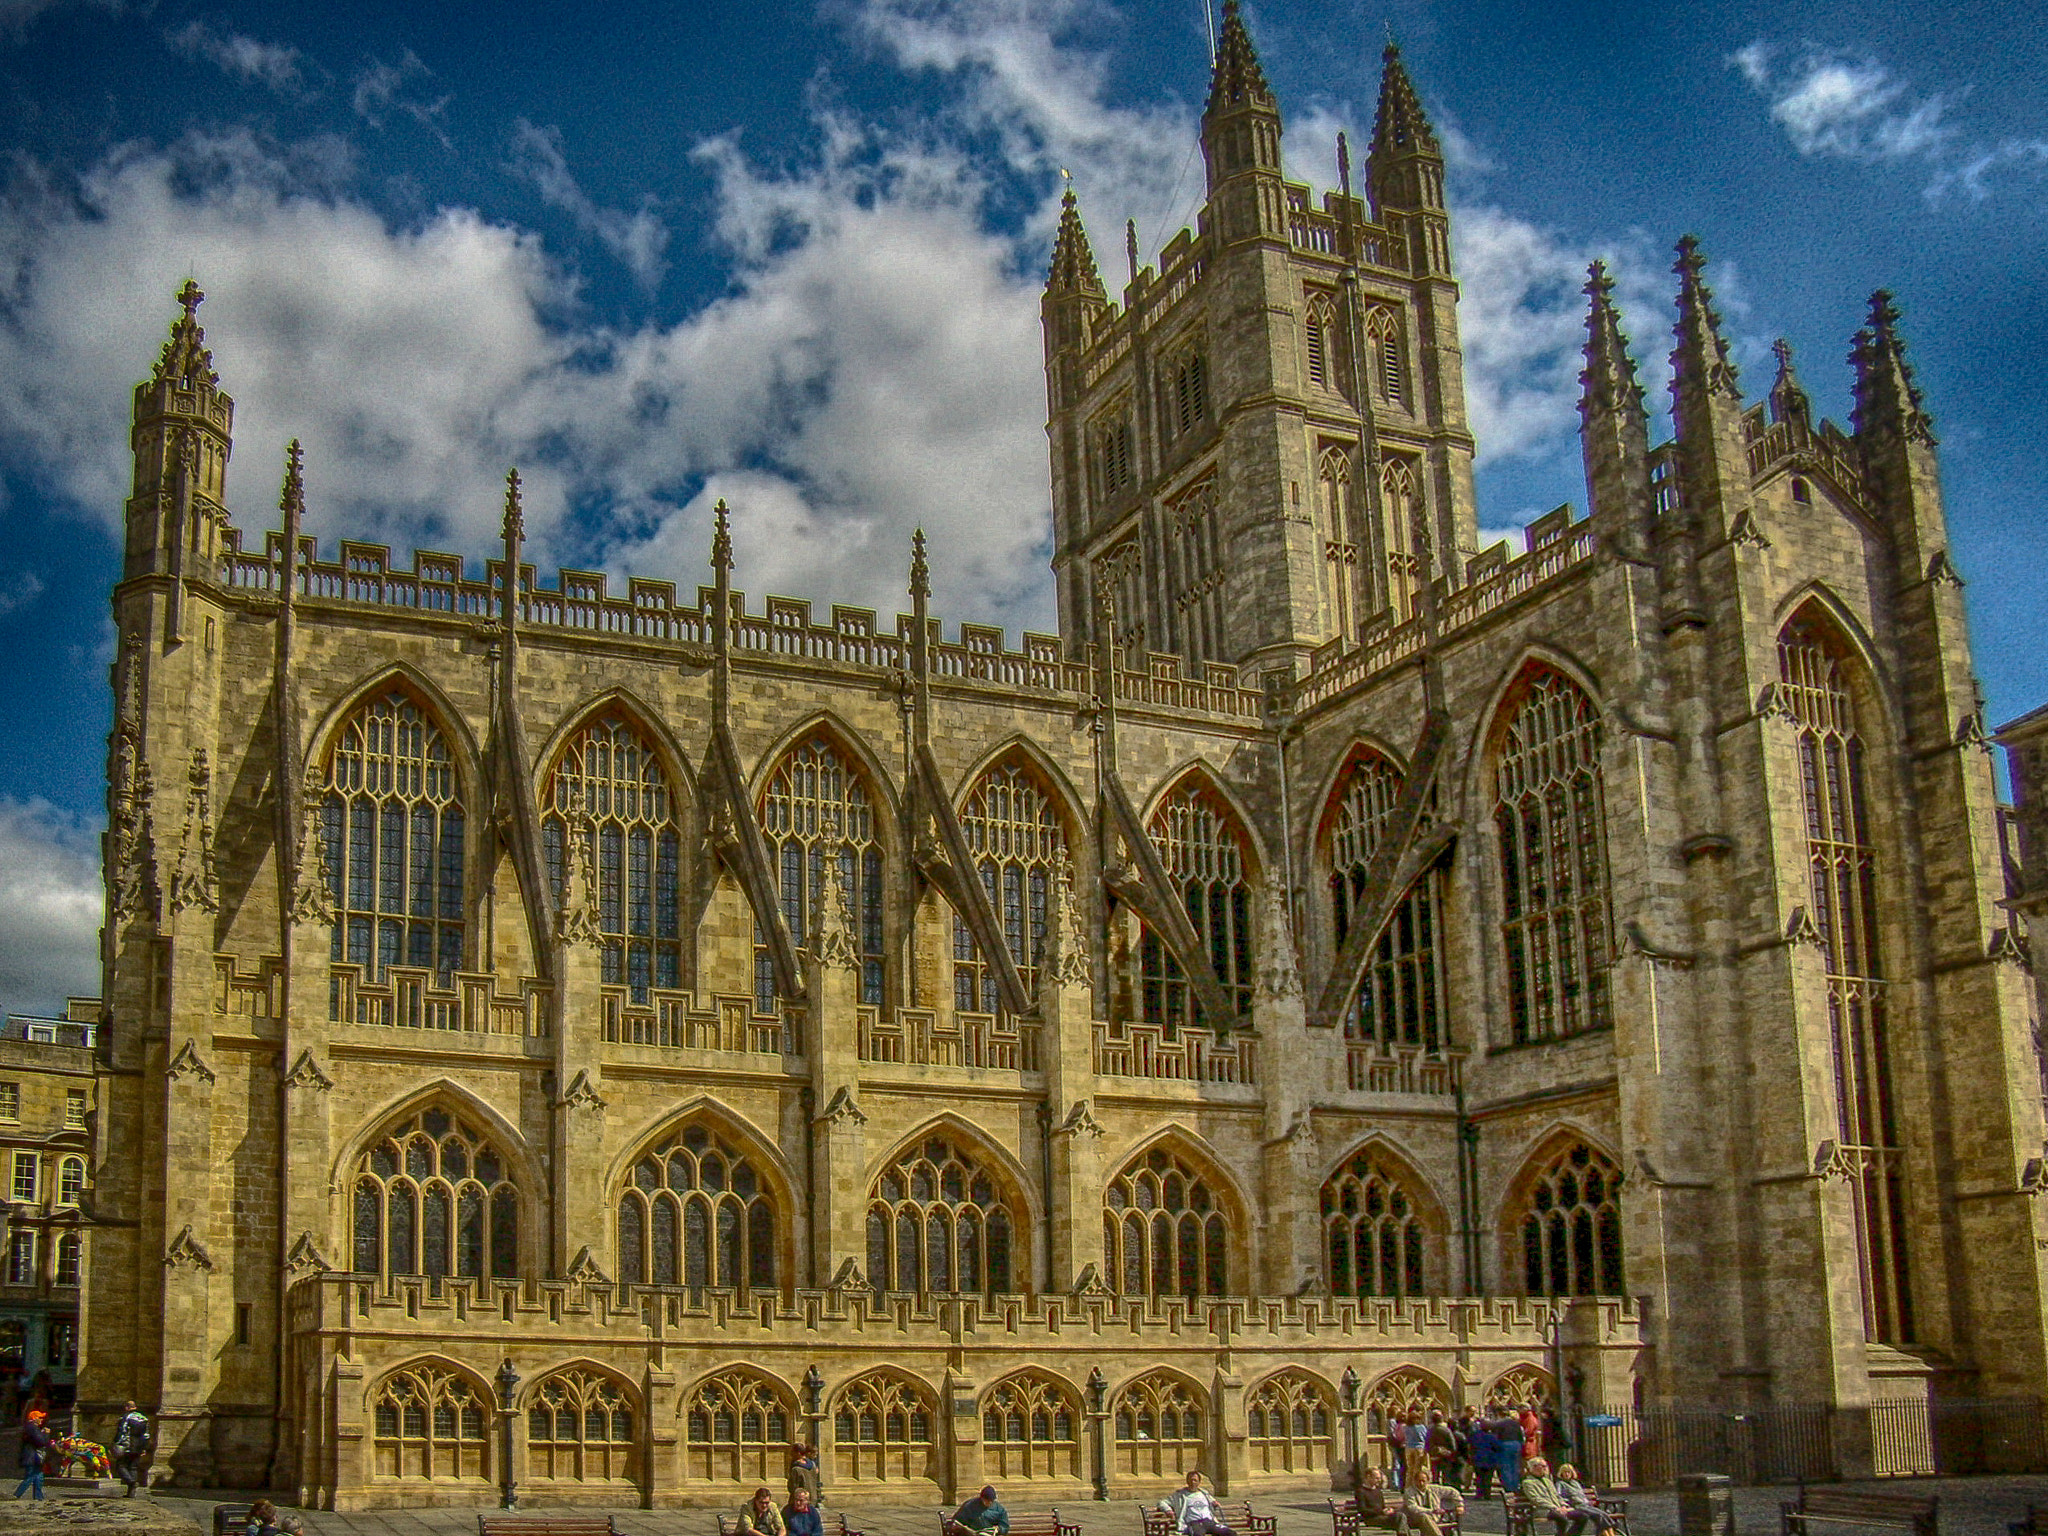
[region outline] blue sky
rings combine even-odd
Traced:
[[[37,1009],[97,982],[92,958],[116,531],[125,484],[128,389],[148,371],[188,272],[210,293],[201,317],[239,414],[229,500],[245,531],[271,526],[285,440],[306,439],[310,532],[487,553],[505,466],[521,465],[536,558],[695,583],[703,574],[710,500],[733,501],[742,586],[895,609],[910,528],[932,531],[936,608],[949,619],[1050,627],[1037,300],[1064,166],[1114,285],[1128,216],[1149,259],[1193,213],[1201,182],[1194,130],[1208,75],[1203,0],[822,0],[822,4],[356,5],[0,0],[0,518],[11,559],[0,577],[0,719],[16,749],[0,757],[0,1004]],[[1827,0],[1550,7],[1467,0],[1262,0],[1246,13],[1286,117],[1290,174],[1328,186],[1339,128],[1368,139],[1381,44],[1391,27],[1448,144],[1484,527],[1506,530],[1564,500],[1583,504],[1574,415],[1583,265],[1596,254],[1617,265],[1627,327],[1654,381],[1669,345],[1672,242],[1700,236],[1752,398],[1767,389],[1770,340],[1788,336],[1820,409],[1847,417],[1847,350],[1872,288],[1893,288],[1941,441],[1951,524],[1994,721],[2048,699],[2040,537],[2048,419],[2048,29],[2022,0],[1934,7]]]

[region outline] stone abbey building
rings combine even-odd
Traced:
[[[1804,1405],[1833,1417],[1841,1466],[1871,1465],[1871,1404],[2048,1395],[2042,1101],[2031,973],[2006,900],[1998,805],[1929,428],[1884,294],[1856,339],[1853,431],[1815,418],[1785,353],[1766,402],[1746,404],[1692,242],[1676,264],[1675,441],[1656,446],[1605,274],[1592,273],[1582,411],[1590,512],[1539,519],[1521,552],[1478,548],[1442,151],[1392,49],[1362,185],[1312,200],[1281,175],[1281,116],[1236,9],[1228,6],[1202,130],[1210,193],[1199,222],[1110,298],[1070,197],[1043,298],[1059,635],[1023,637],[928,616],[922,548],[907,553],[909,616],[741,596],[720,516],[705,586],[532,569],[511,481],[501,555],[486,564],[349,542],[323,559],[292,451],[278,531],[249,535],[226,510],[233,418],[187,291],[159,364],[136,392],[110,768],[105,993],[80,1394],[91,1418],[131,1395],[162,1414],[160,1468],[182,1482],[265,1483],[326,1506],[491,1501],[509,1476],[527,1498],[730,1504],[816,1438],[834,1502],[934,1502],[993,1479],[1014,1507],[1157,1490],[1198,1466],[1233,1492],[1328,1483],[1389,1408],[1540,1397],[1614,1411],[1579,1458],[1627,1476],[1638,1407]]]

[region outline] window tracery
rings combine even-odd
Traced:
[[[1404,623],[1414,618],[1417,590],[1421,575],[1416,549],[1415,524],[1420,505],[1415,466],[1405,459],[1389,455],[1383,460],[1381,473],[1382,539],[1386,608],[1392,613],[1395,624]]]
[[[1003,1293],[1013,1290],[1012,1241],[1020,1222],[993,1170],[949,1136],[935,1134],[905,1150],[877,1179],[870,1193],[866,1228],[869,1280],[886,1292]]]
[[[1210,962],[1237,1017],[1249,1011],[1254,969],[1254,945],[1245,838],[1236,817],[1220,795],[1197,778],[1189,778],[1165,798],[1147,828],[1177,896],[1185,903],[1194,930],[1209,952]],[[1234,1020],[1205,1020],[1179,963],[1147,924],[1141,931],[1140,960],[1144,1020],[1173,1028],[1188,1027],[1228,1028]]]
[[[373,1399],[373,1455],[376,1474],[382,1477],[426,1480],[487,1479],[491,1476],[491,1455],[487,1433],[490,1402],[467,1378],[434,1364],[421,1364],[395,1372],[380,1385]]]
[[[366,980],[379,980],[390,965],[433,970],[444,987],[462,963],[464,943],[465,816],[455,763],[442,728],[404,689],[396,687],[357,706],[337,733],[328,764],[326,792],[321,804],[321,835],[335,917],[331,953],[333,961],[363,966]]]
[[[683,1458],[686,1476],[691,1480],[755,1485],[772,1481],[787,1470],[787,1453],[797,1419],[794,1397],[783,1386],[747,1370],[730,1370],[704,1380],[691,1391],[683,1407]]]
[[[635,1162],[618,1200],[618,1264],[622,1281],[663,1285],[772,1288],[775,1284],[781,1225],[769,1185],[749,1157],[702,1123],[693,1123]]]
[[[1400,327],[1398,320],[1390,309],[1375,306],[1367,311],[1365,327],[1368,351],[1373,360],[1372,374],[1375,393],[1382,402],[1398,407],[1404,404],[1405,384]]]
[[[1066,838],[1052,797],[1021,763],[1010,761],[996,765],[977,783],[960,814],[960,824],[979,877],[1027,995],[1036,998],[1054,864],[1066,849]],[[954,914],[954,1004],[960,1011],[996,1013],[999,1000],[994,974],[960,915]]]
[[[790,750],[776,767],[761,800],[760,817],[770,862],[775,872],[783,916],[795,944],[807,944],[823,897],[824,859],[834,851],[841,860],[841,882],[848,904],[860,975],[860,1000],[865,1006],[882,1006],[885,992],[884,931],[884,863],[869,786],[829,737],[819,734]],[[756,1010],[766,1014],[777,1011],[775,968],[764,936],[757,932],[755,955]]]
[[[1172,632],[1167,644],[1178,649],[1191,665],[1226,659],[1222,601],[1224,561],[1213,477],[1205,477],[1163,510],[1165,536],[1163,557],[1171,605]]]
[[[1256,1473],[1307,1473],[1328,1471],[1331,1465],[1335,1411],[1330,1390],[1306,1372],[1290,1370],[1268,1378],[1252,1391],[1247,1401],[1248,1447],[1252,1470]]]
[[[1339,1296],[1400,1298],[1425,1295],[1425,1232],[1414,1200],[1402,1181],[1368,1150],[1360,1150],[1322,1186],[1321,1204],[1332,1293]]]
[[[1188,348],[1168,360],[1162,368],[1161,402],[1162,436],[1168,440],[1185,436],[1201,424],[1208,412],[1206,356],[1199,346]]]
[[[1443,1047],[1445,1010],[1438,958],[1443,872],[1435,866],[1418,877],[1389,917],[1363,976],[1354,1008],[1345,1021],[1345,1038],[1393,1046],[1420,1046],[1433,1054]],[[1356,748],[1334,792],[1334,810],[1329,823],[1330,886],[1336,945],[1343,946],[1365,889],[1369,865],[1399,803],[1404,776],[1383,754]],[[1432,819],[1434,788],[1424,811],[1424,826]]]
[[[545,1480],[588,1482],[637,1480],[637,1460],[632,1399],[628,1391],[613,1379],[588,1368],[574,1367],[549,1375],[532,1390],[528,1410],[528,1475]]]
[[[1814,919],[1824,956],[1834,1063],[1837,1134],[1855,1192],[1855,1210],[1866,1332],[1871,1339],[1894,1344],[1911,1340],[1913,1326],[1907,1257],[1902,1164],[1886,1040],[1886,988],[1879,935],[1879,863],[1866,792],[1865,746],[1848,680],[1850,653],[1846,644],[1820,618],[1802,612],[1779,635],[1780,679],[1795,725]]]
[[[1350,450],[1331,446],[1320,455],[1318,478],[1321,545],[1325,610],[1330,634],[1348,643],[1356,639],[1359,625],[1356,597],[1358,573],[1357,525]]]
[[[680,898],[680,834],[675,793],[652,743],[622,711],[611,710],[581,726],[561,753],[543,795],[542,847],[549,879],[557,901],[562,900],[566,842],[579,826],[587,826],[589,864],[595,879],[594,912],[601,939],[601,981],[607,985],[629,987],[633,1003],[647,1003],[649,988],[675,989],[681,985]]]
[[[353,1270],[362,1274],[511,1278],[518,1273],[519,1193],[503,1154],[469,1122],[438,1106],[406,1113],[358,1159],[352,1205]]]
[[[1206,1175],[1166,1149],[1156,1147],[1132,1160],[1109,1184],[1105,1192],[1104,1251],[1108,1282],[1122,1294],[1158,1296],[1228,1295],[1229,1268],[1227,1223]]]
[[[1565,1037],[1611,1024],[1609,889],[1604,833],[1599,720],[1589,698],[1561,672],[1540,667],[1527,679],[1497,754],[1495,819],[1502,860],[1503,921],[1512,1041],[1518,1044]]]
[[[1084,1419],[1077,1394],[1069,1386],[1042,1372],[1026,1372],[1007,1378],[991,1387],[983,1398],[983,1451],[985,1474],[998,1480],[1083,1476],[1079,1428]]]
[[[1534,1296],[1623,1295],[1623,1250],[1618,1193],[1622,1175],[1613,1161],[1581,1140],[1567,1145],[1530,1181],[1522,1201],[1523,1213],[1519,1222],[1525,1293]]]
[[[1451,1395],[1447,1386],[1433,1375],[1418,1368],[1403,1366],[1391,1371],[1374,1384],[1365,1398],[1366,1429],[1370,1435],[1384,1435],[1391,1424],[1406,1421],[1412,1412],[1420,1411],[1426,1420],[1430,1410],[1451,1408]]]
[[[1305,324],[1305,369],[1308,381],[1316,389],[1336,389],[1336,318],[1334,309],[1327,296],[1313,293],[1307,302]]]
[[[888,1371],[863,1374],[840,1391],[835,1408],[835,1453],[840,1478],[853,1481],[893,1481],[930,1476],[934,1466],[933,1423],[937,1405],[931,1392],[921,1384]]]
[[[1204,1426],[1207,1400],[1179,1377],[1163,1372],[1152,1372],[1127,1385],[1117,1396],[1112,1413],[1114,1455],[1117,1473],[1125,1478],[1182,1480],[1189,1471],[1206,1470],[1207,1448]]]

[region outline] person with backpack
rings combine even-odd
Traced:
[[[31,1408],[26,1415],[21,1437],[20,1463],[24,1474],[13,1496],[18,1500],[32,1490],[33,1501],[42,1501],[45,1497],[43,1482],[45,1454],[52,1441],[46,1427],[47,1413],[42,1408]]]
[[[139,1482],[146,1484],[146,1474],[140,1465],[147,1453],[151,1437],[148,1418],[132,1399],[126,1402],[123,1416],[116,1427],[112,1447],[113,1460],[117,1475],[126,1486],[126,1497],[133,1497]]]

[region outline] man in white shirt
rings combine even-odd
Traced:
[[[1214,1499],[1204,1484],[1203,1474],[1192,1470],[1187,1476],[1185,1485],[1160,1502],[1159,1507],[1172,1515],[1179,1536],[1233,1536],[1230,1528],[1221,1521]]]

